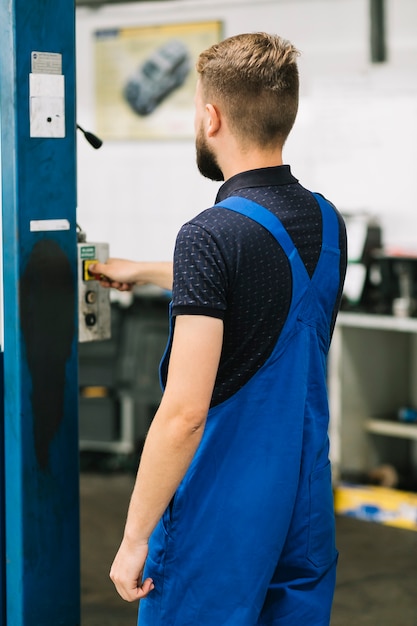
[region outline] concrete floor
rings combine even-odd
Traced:
[[[331,626],[417,626],[417,532],[399,529],[343,517],[337,517],[337,541],[340,554],[337,585]],[[136,626],[137,606],[125,602],[118,597],[108,576],[109,568],[120,541],[129,499],[134,479],[133,473],[128,471],[99,473],[90,471],[81,473],[81,540],[82,578],[82,626]],[[315,626],[303,624],[294,624],[294,626]]]

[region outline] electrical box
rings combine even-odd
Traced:
[[[111,318],[110,289],[103,288],[93,275],[89,273],[89,266],[95,262],[106,262],[109,255],[109,245],[106,243],[91,243],[83,242],[77,244],[78,252],[78,293],[79,315],[79,342],[109,339],[111,335]]]

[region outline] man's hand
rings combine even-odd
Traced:
[[[140,262],[123,259],[111,258],[105,263],[98,262],[89,264],[88,271],[98,279],[103,287],[114,288],[120,291],[130,291],[136,285],[154,284],[164,289],[171,290],[173,281],[172,274],[172,262]]]
[[[138,275],[139,271],[137,262],[121,259],[110,258],[106,263],[98,263],[90,264],[88,270],[93,275],[99,280],[102,286],[114,288],[120,291],[130,291],[135,284],[144,284],[145,281],[140,281]]]
[[[131,602],[144,598],[155,588],[152,579],[148,578],[142,582],[143,571],[148,552],[148,547],[147,543],[133,545],[125,539],[124,539],[116,555],[110,571],[110,577],[114,584],[120,596],[126,601]]]

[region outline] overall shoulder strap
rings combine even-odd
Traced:
[[[292,240],[279,218],[266,208],[248,199],[237,196],[232,196],[223,200],[214,206],[225,208],[241,214],[251,219],[259,224],[269,231],[283,249],[287,256],[292,266],[298,270],[298,274],[308,280],[310,280],[306,269]]]
[[[313,195],[317,201],[320,207],[322,215],[323,230],[322,237],[322,245],[323,247],[339,249],[339,222],[336,211],[332,205],[321,194],[313,192]]]

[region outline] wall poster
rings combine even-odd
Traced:
[[[96,30],[94,39],[95,63],[96,126],[98,135],[107,140],[127,140],[180,139],[193,137],[194,105],[193,101],[197,77],[195,63],[200,52],[220,40],[222,27],[219,21]]]

